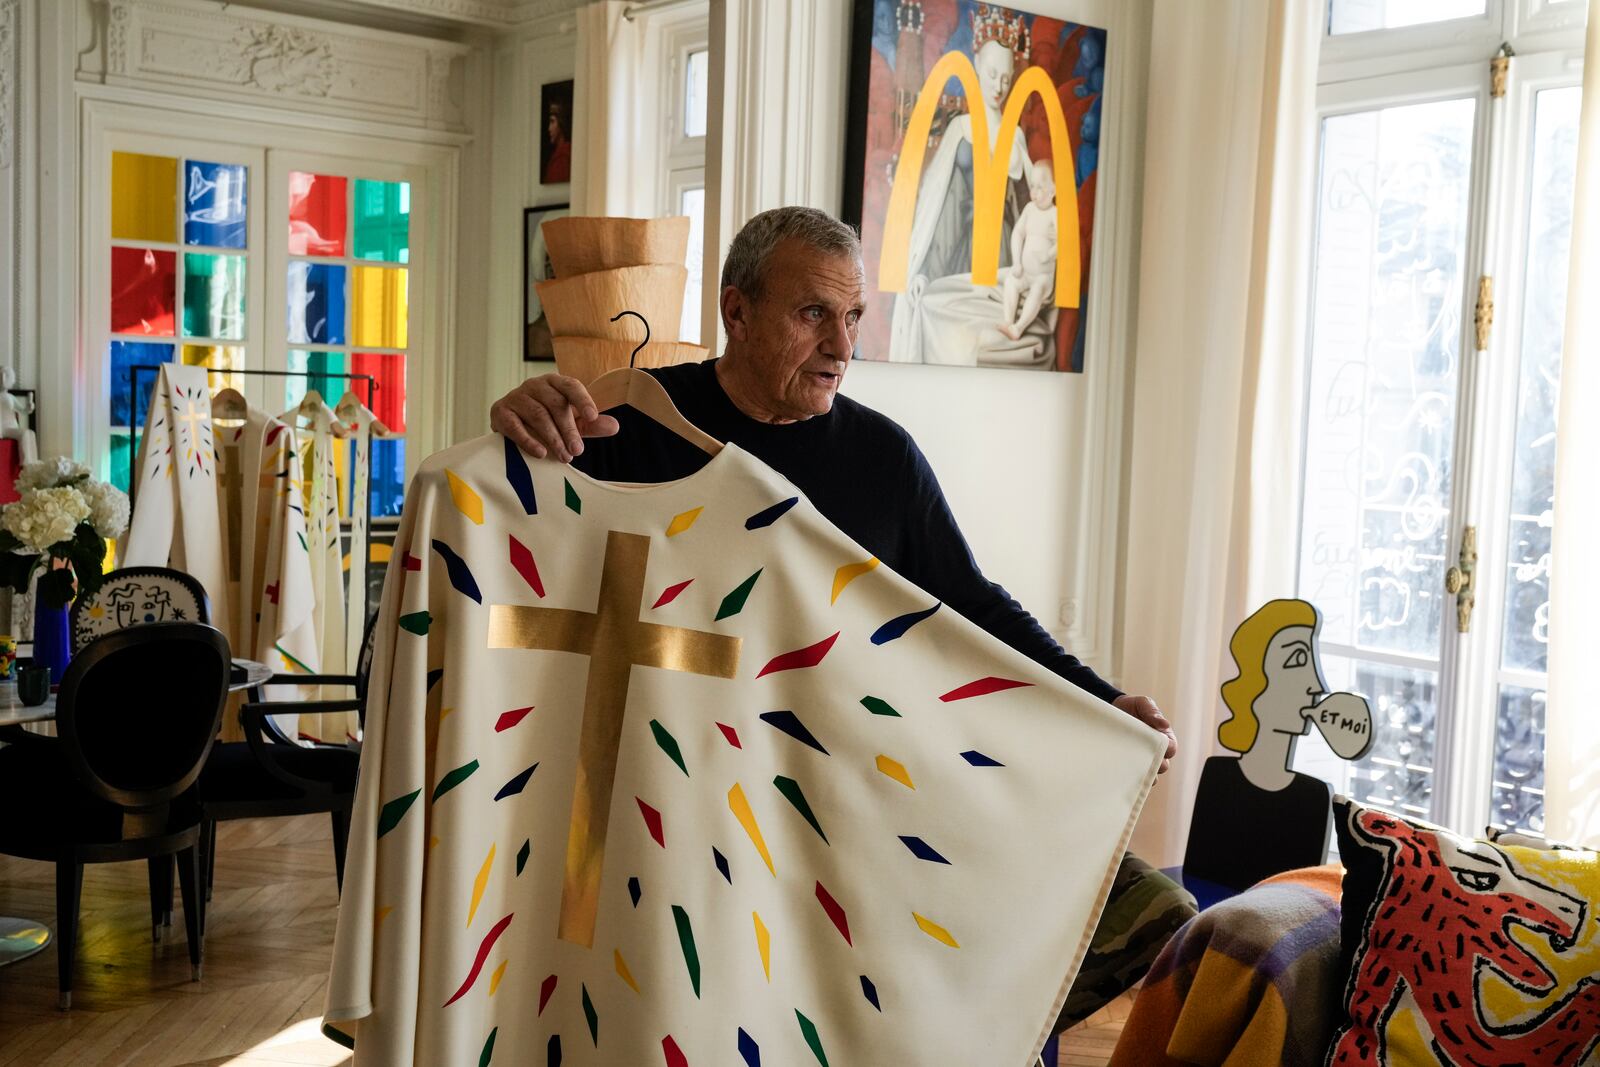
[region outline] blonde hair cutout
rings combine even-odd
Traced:
[[[1259,730],[1259,722],[1253,710],[1253,703],[1266,690],[1265,657],[1272,638],[1284,629],[1294,626],[1318,627],[1319,621],[1316,609],[1308,602],[1296,599],[1277,599],[1267,603],[1245,620],[1235,631],[1228,646],[1239,674],[1221,686],[1221,696],[1231,715],[1218,729],[1218,742],[1231,751],[1243,753],[1253,748]]]

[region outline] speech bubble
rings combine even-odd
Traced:
[[[1307,713],[1307,718],[1320,732],[1332,751],[1342,759],[1351,760],[1358,759],[1369,750],[1374,740],[1371,711],[1368,702],[1357,694],[1342,692],[1331,694],[1315,705]]]

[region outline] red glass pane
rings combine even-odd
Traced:
[[[289,175],[289,254],[295,255],[340,256],[345,254],[347,223],[346,179],[342,177],[318,175],[292,171]]]
[[[405,355],[395,354],[355,353],[352,357],[351,373],[372,375],[376,380],[373,400],[370,406],[379,419],[393,432],[402,433],[405,428]],[[350,384],[357,396],[365,399],[365,383],[359,379]]]
[[[113,247],[111,251],[111,332],[171,336],[175,328],[176,289],[175,283],[176,257],[175,252],[139,248]]]

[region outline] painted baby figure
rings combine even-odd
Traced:
[[[1012,340],[1018,340],[1052,295],[1055,277],[1058,241],[1055,180],[1051,160],[1045,159],[1032,162],[1028,170],[1030,201],[1022,210],[1013,229],[1011,243],[1012,265],[1004,272],[1002,280],[1003,317],[998,326],[999,333]]]

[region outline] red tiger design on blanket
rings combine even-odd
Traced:
[[[1379,811],[1361,810],[1351,822],[1355,834],[1390,853],[1388,872],[1367,918],[1366,933],[1355,954],[1348,997],[1350,1021],[1337,1035],[1328,1059],[1329,1067],[1384,1064],[1384,1029],[1402,1003],[1414,1008],[1427,1027],[1433,1053],[1442,1064],[1463,1067],[1574,1067],[1600,1043],[1600,977],[1590,975],[1535,1017],[1509,1025],[1495,1025],[1484,1015],[1480,984],[1489,971],[1531,996],[1548,995],[1556,986],[1551,970],[1508,935],[1514,922],[1547,937],[1558,954],[1572,947],[1588,919],[1585,902],[1535,880],[1514,866],[1508,853],[1486,842],[1466,842],[1417,828]]]

